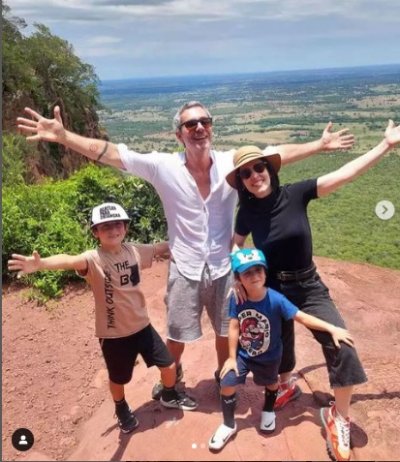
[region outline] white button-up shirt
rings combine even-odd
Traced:
[[[171,154],[155,152],[147,154],[142,154],[129,150],[125,144],[119,144],[118,148],[122,162],[127,172],[144,179],[152,184],[161,198],[167,223],[170,250],[180,272],[186,277],[192,280],[200,281],[204,266],[208,265],[213,281],[230,271],[230,260],[229,256],[233,231],[234,212],[237,201],[237,191],[229,186],[225,179],[226,174],[233,170],[233,158],[234,150],[223,152],[211,151],[212,165],[210,171],[211,187],[209,196],[204,200],[201,195],[194,179],[186,167],[186,156],[184,152]]]

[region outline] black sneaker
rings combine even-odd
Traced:
[[[164,400],[161,395],[160,402],[164,407],[184,410],[187,411],[191,411],[196,409],[198,405],[196,401],[192,398],[188,396],[185,392],[179,392],[175,391],[175,397],[169,400]]]
[[[160,400],[163,388],[163,384],[161,380],[155,384],[152,390],[152,399],[156,400]],[[181,382],[183,378],[183,373],[182,364],[180,363],[177,368],[176,373],[176,383]]]
[[[128,407],[125,407],[117,412],[116,413],[119,427],[123,433],[129,433],[131,432],[138,427],[139,423],[139,422],[132,410]]]
[[[156,400],[160,400],[163,388],[163,383],[160,381],[153,386],[152,393],[152,399]]]

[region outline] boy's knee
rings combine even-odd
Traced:
[[[232,386],[227,386],[225,387],[221,387],[221,391],[220,392],[221,398],[230,397],[230,396],[235,394],[236,390],[236,387]]]
[[[167,366],[158,366],[158,367],[161,372],[165,371],[166,372],[172,372],[176,371],[176,365],[174,361],[169,365]]]

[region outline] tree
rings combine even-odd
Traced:
[[[34,79],[32,69],[26,65],[26,58],[23,47],[24,38],[20,31],[28,26],[23,19],[16,17],[10,16],[10,9],[6,4],[2,3],[2,24],[3,72],[2,91],[3,99],[9,95],[13,94],[17,96],[23,92],[29,92],[34,84]]]
[[[15,131],[15,118],[22,113],[24,106],[33,106],[39,112],[47,116],[52,116],[54,106],[58,104],[61,108],[64,125],[69,129],[87,136],[97,138],[105,137],[99,128],[97,110],[101,108],[98,86],[98,78],[92,66],[83,62],[74,53],[73,47],[65,40],[52,34],[49,28],[42,24],[34,24],[35,31],[27,38],[21,33],[27,25],[23,19],[11,16],[11,9],[3,3],[2,8],[3,32],[3,83],[2,87],[3,105],[3,129],[6,133]],[[25,163],[33,167],[39,174],[60,177],[64,177],[88,161],[85,158],[71,154],[62,146],[39,144],[38,153],[34,159],[26,158]]]

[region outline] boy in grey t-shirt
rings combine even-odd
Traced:
[[[121,431],[128,434],[140,424],[125,399],[125,386],[131,379],[136,359],[140,353],[148,367],[156,366],[160,369],[163,386],[160,403],[166,407],[187,410],[195,410],[198,404],[183,392],[179,392],[175,389],[176,375],[176,365],[166,346],[150,322],[143,293],[140,287],[140,273],[141,269],[150,267],[154,256],[168,253],[168,243],[164,242],[152,245],[124,243],[129,221],[129,217],[120,205],[113,203],[104,203],[93,208],[91,226],[92,232],[99,242],[99,247],[76,255],[59,254],[43,258],[34,250],[32,257],[14,254],[8,264],[8,269],[19,271],[18,275],[44,270],[74,270],[88,281],[93,291],[95,300],[96,330],[108,371],[110,391],[115,403],[116,414]]]

